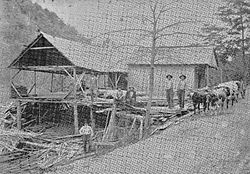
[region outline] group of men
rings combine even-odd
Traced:
[[[124,97],[123,91],[119,87],[114,100],[115,102],[116,103],[123,103],[125,102],[130,105],[135,105],[136,101],[136,92],[134,88],[135,87],[129,87],[129,90],[127,91],[125,96]],[[187,89],[186,75],[182,75],[178,78],[180,78],[180,80],[177,86],[177,95],[179,100],[179,104],[180,108],[184,108],[185,92]],[[174,106],[173,104],[174,92],[174,87],[173,76],[170,74],[169,74],[165,77],[167,78],[166,83],[166,94],[168,105],[168,106],[171,110]]]
[[[179,76],[180,79],[177,86],[177,93],[179,104],[179,106],[181,109],[184,108],[185,94],[187,87],[186,76],[182,74],[183,75]],[[169,74],[165,77],[167,78],[166,83],[166,96],[168,104],[168,106],[171,110],[174,106],[173,104],[174,92],[174,87],[173,76],[170,74]]]
[[[118,88],[118,90],[116,94],[115,99],[114,98],[115,103],[123,103],[125,102],[130,105],[134,106],[136,102],[136,92],[134,88],[135,87],[129,87],[129,90],[127,91],[125,97],[122,90],[120,89],[122,88]]]

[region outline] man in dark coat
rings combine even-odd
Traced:
[[[169,74],[165,77],[167,78],[166,83],[166,96],[168,104],[168,106],[171,110],[173,107],[173,99],[174,95],[173,86],[173,79],[172,81],[173,76]]]
[[[131,104],[129,105],[134,105],[136,101],[136,90],[135,92],[134,87],[129,87],[129,89],[126,94],[125,99],[126,99],[126,103]]]

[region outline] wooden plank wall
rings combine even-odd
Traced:
[[[154,98],[165,98],[166,94],[165,89],[166,74],[171,74],[173,75],[174,85],[175,90],[176,90],[179,79],[180,74],[185,74],[187,77],[188,87],[190,88],[194,88],[195,86],[195,79],[194,81],[195,75],[194,76],[195,70],[195,66],[191,65],[183,66],[173,65],[175,66],[163,65],[156,65],[155,72],[155,76],[154,85],[155,83],[154,90],[154,95],[153,93]],[[149,72],[149,66],[143,65],[129,65],[129,69],[128,76],[129,86],[134,86],[137,91],[148,93]]]

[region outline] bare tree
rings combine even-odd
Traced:
[[[148,13],[136,16],[124,15],[122,20],[126,19],[129,20],[136,20],[141,22],[143,24],[139,27],[134,27],[122,29],[114,31],[115,30],[100,34],[92,38],[93,39],[106,35],[117,33],[126,32],[130,32],[137,33],[138,36],[140,36],[136,41],[136,43],[130,44],[124,44],[114,47],[117,49],[123,47],[132,47],[143,48],[150,53],[150,60],[148,63],[150,64],[149,85],[149,90],[148,94],[149,98],[147,103],[146,112],[145,124],[144,128],[145,132],[148,132],[151,123],[150,122],[151,118],[150,114],[153,96],[154,86],[154,74],[155,68],[156,58],[158,51],[160,47],[168,48],[170,45],[161,44],[163,40],[171,36],[178,35],[187,35],[200,37],[200,33],[192,33],[180,31],[176,29],[175,31],[171,30],[175,27],[180,27],[185,24],[192,23],[202,22],[203,21],[198,21],[183,19],[179,19],[172,23],[166,23],[165,20],[166,16],[163,16],[167,13],[177,7],[173,5],[175,5],[178,3],[183,3],[179,0],[174,0],[170,1],[162,0],[140,0],[142,1],[119,0],[125,3],[131,3],[135,6],[139,6],[144,9]],[[143,40],[148,42],[149,46],[139,43]]]

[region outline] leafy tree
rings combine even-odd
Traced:
[[[223,6],[219,7],[217,15],[218,15],[219,20],[223,22],[222,25],[206,25],[203,30],[207,35],[204,41],[208,44],[211,44],[216,46],[215,50],[219,60],[223,65],[228,64],[238,63],[243,65],[244,73],[239,75],[246,80],[248,75],[249,65],[249,60],[246,59],[246,50],[248,50],[250,45],[249,44],[250,39],[249,34],[250,9],[250,2],[247,0],[223,0],[224,2]],[[239,61],[230,62],[229,59],[231,57],[236,57],[240,55],[242,57],[237,60]]]

